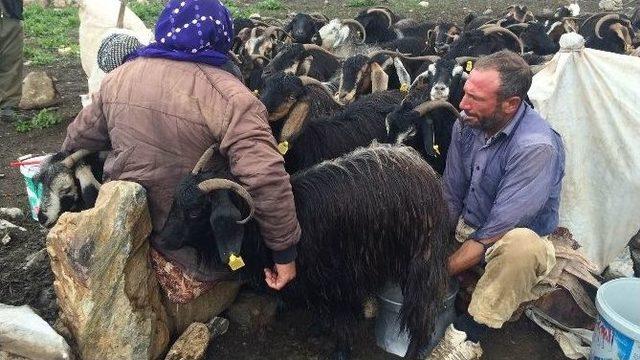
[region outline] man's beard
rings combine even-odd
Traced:
[[[478,124],[478,128],[488,133],[489,132],[496,131],[500,130],[508,120],[503,112],[497,109],[491,116],[479,118]]]

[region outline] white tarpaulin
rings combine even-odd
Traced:
[[[584,48],[584,40],[579,34],[572,33],[563,35],[560,41],[561,48],[548,65],[534,76],[529,96],[538,112],[551,123],[552,127],[562,135],[566,151],[566,172],[563,182],[560,207],[560,226],[568,228],[583,247],[585,254],[602,270],[617,256],[640,227],[640,85],[640,58]]]
[[[82,66],[88,77],[92,74],[93,67],[96,62],[97,52],[104,35],[108,30],[116,27],[120,6],[120,1],[116,0],[83,0],[78,1],[79,7],[79,16],[80,20],[79,35],[80,54]],[[146,44],[153,38],[153,32],[146,28],[141,19],[127,7],[123,19],[123,28],[133,31],[139,39],[147,39]]]

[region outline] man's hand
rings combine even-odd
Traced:
[[[280,290],[288,283],[296,277],[296,267],[295,260],[291,262],[286,264],[275,264],[274,269],[264,268],[265,276],[265,280],[268,286],[276,290]]]

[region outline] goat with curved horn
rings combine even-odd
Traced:
[[[529,24],[527,23],[516,23],[507,26],[506,29],[519,28],[528,28],[529,26]]]
[[[218,147],[217,145],[212,145],[206,150],[197,162],[193,169],[191,173],[194,175],[196,175],[200,172],[213,156]]]
[[[415,107],[413,110],[420,114],[420,116],[423,116],[437,108],[445,108],[452,112],[460,120],[462,117],[458,110],[450,103],[448,101],[440,100],[429,100]]]
[[[362,35],[361,36],[361,40],[355,44],[364,44],[364,43],[366,39],[366,31],[365,29],[360,22],[350,19],[344,19],[340,20],[343,25],[353,25],[358,28]]]
[[[597,37],[597,38],[602,39],[602,37],[600,33],[600,28],[604,22],[610,20],[614,19],[616,20],[620,20],[620,18],[619,14],[609,14],[600,18],[597,22],[595,26],[595,30],[594,31]]]
[[[61,164],[68,168],[72,168],[76,163],[93,152],[94,151],[84,150],[86,149],[81,149],[76,151],[61,161]]]
[[[524,46],[521,40],[521,39],[508,29],[497,26],[493,26],[495,27],[487,28],[482,30],[485,35],[487,36],[494,33],[501,33],[506,35],[510,37],[516,41],[520,48],[520,54],[524,54]]]
[[[202,181],[198,184],[198,188],[205,193],[210,193],[216,190],[230,190],[234,192],[242,198],[243,198],[249,207],[249,215],[245,218],[241,220],[236,221],[236,223],[241,224],[245,224],[253,217],[255,210],[254,202],[253,199],[249,193],[244,187],[237,183],[227,179],[217,178]]]
[[[336,103],[340,105],[342,105],[342,104],[336,101],[333,94],[331,92],[323,83],[316,79],[308,76],[299,76],[300,79],[303,85],[303,86],[312,85],[316,85],[322,88],[332,100]]]
[[[280,32],[284,34],[291,39],[293,39],[293,37],[282,28],[277,26],[269,26],[266,30],[265,28],[263,35],[268,38],[269,37],[273,36],[275,33]],[[277,39],[277,34],[276,37]]]
[[[379,8],[372,8],[368,10],[367,9],[367,14],[376,13],[383,13],[388,20],[388,24],[389,22],[388,28],[391,28],[393,25],[393,20],[391,15],[389,11],[385,9]]]

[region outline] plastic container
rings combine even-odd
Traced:
[[[400,331],[399,313],[403,300],[402,292],[400,288],[397,284],[387,284],[378,297],[380,301],[380,305],[375,328],[376,340],[379,347],[390,353],[400,356],[404,356],[408,350],[409,342],[407,331]],[[455,317],[454,303],[459,287],[457,280],[451,279],[449,287],[449,291],[444,303],[441,311],[437,317],[434,331],[427,346],[422,348],[420,352],[425,355],[431,352],[443,335],[448,325],[454,321]]]
[[[607,282],[599,288],[596,297],[596,307],[598,311],[598,321],[594,330],[591,347],[590,360],[640,360],[640,278],[621,278]]]
[[[37,216],[39,209],[42,193],[42,184],[34,180],[34,177],[40,169],[40,163],[49,155],[44,155],[40,156],[27,158],[23,157],[18,160],[28,162],[28,164],[19,165],[19,169],[24,179],[26,187],[28,199],[32,217],[34,220],[38,220]]]

